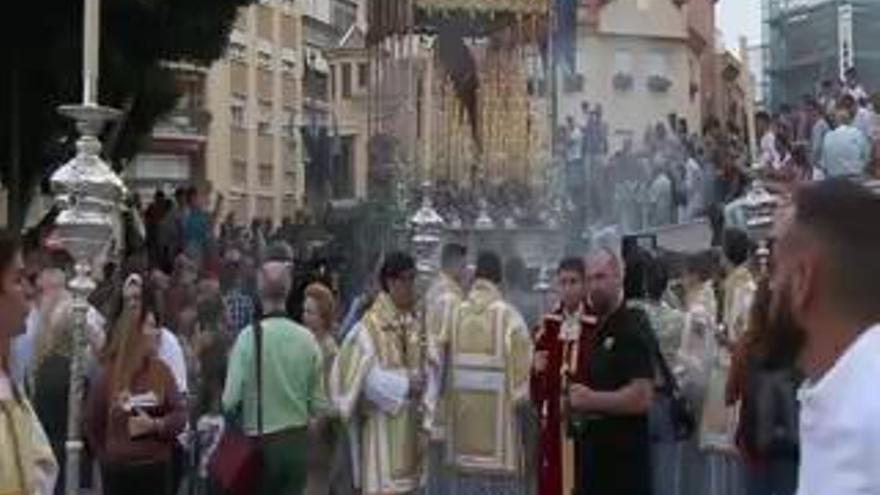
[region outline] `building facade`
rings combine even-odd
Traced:
[[[715,15],[717,0],[690,0],[683,6],[687,17],[689,47],[696,61],[699,65],[699,77],[692,81],[691,91],[696,91],[700,100],[702,117],[714,116],[719,119],[723,119],[723,107],[720,103],[716,89],[720,83],[716,59],[718,46],[716,42],[716,22]]]
[[[208,135],[212,116],[207,107],[206,88],[208,69],[185,64],[169,64],[166,68],[172,71],[180,94],[174,108],[157,122],[145,147],[123,170],[123,176],[131,189],[145,199],[151,198],[155,189],[172,190],[176,188],[204,182],[208,173],[206,158]]]
[[[302,111],[302,17],[295,1],[267,0],[240,10],[225,57],[213,65],[207,77],[207,103],[212,116],[207,149],[206,181],[227,197],[227,211],[234,213],[238,221],[245,222],[253,218],[270,219],[277,223],[286,216],[292,218],[303,201],[304,179],[302,148],[297,127]]]
[[[363,199],[367,196],[368,154],[368,102],[370,79],[370,65],[365,43],[365,34],[357,24],[353,24],[340,41],[336,47],[325,51],[329,72],[329,99],[333,115],[334,152],[331,158],[332,176],[330,192],[332,200]]]
[[[716,54],[715,60],[717,65],[718,81],[716,92],[720,114],[719,123],[727,129],[741,135],[745,135],[746,129],[746,110],[747,78],[751,76],[738,57],[729,51],[725,50]]]
[[[763,0],[762,8],[764,35],[766,72],[769,80],[769,106],[774,109],[785,103],[796,103],[802,96],[815,93],[823,80],[837,81],[848,67],[854,67],[858,70],[859,78],[866,87],[875,88],[880,87],[880,46],[876,41],[880,28],[880,3],[875,0]]]
[[[570,85],[561,77],[559,124],[564,124],[568,117],[580,118],[581,103],[586,102],[592,107],[600,103],[603,107],[603,117],[608,124],[611,153],[618,150],[627,138],[639,143],[648,126],[667,122],[671,113],[686,120],[691,131],[698,130],[702,122],[702,100],[699,91],[703,68],[689,32],[687,13],[681,2],[673,0],[611,0],[600,7],[580,8],[577,41],[577,78],[582,84]]]
[[[354,46],[340,56],[338,51],[347,35],[357,23],[361,8],[359,2],[354,0],[304,0],[302,4],[304,29],[303,114],[300,131],[304,144],[306,180],[304,187],[305,206],[314,215],[320,215],[328,209],[334,201],[354,199],[357,195],[356,176],[354,160],[356,142],[350,121],[340,122],[340,118],[348,118],[352,111],[344,105],[354,96],[349,90],[346,98],[341,97],[342,83],[342,65],[348,67],[348,62],[337,67],[329,62],[330,52],[337,52],[336,56],[350,57]],[[336,84],[334,73],[337,69],[340,84]]]

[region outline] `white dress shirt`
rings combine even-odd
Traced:
[[[880,323],[865,331],[846,351],[822,378],[804,385],[799,394],[801,405],[800,421],[801,453],[798,495],[880,495],[880,394],[878,390],[880,375]]]

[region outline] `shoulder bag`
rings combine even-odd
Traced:
[[[263,431],[262,388],[262,337],[261,316],[255,316],[253,328],[257,402],[257,436],[246,436],[243,427],[243,403],[238,404],[236,413],[227,416],[226,424],[221,438],[208,466],[208,475],[222,492],[234,495],[250,495],[258,492],[263,470],[263,459],[260,441]]]

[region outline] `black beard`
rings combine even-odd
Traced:
[[[771,304],[764,327],[766,334],[766,364],[769,368],[776,369],[795,367],[806,345],[807,334],[803,327],[797,323],[793,313],[790,291],[787,286],[778,291],[771,294]]]

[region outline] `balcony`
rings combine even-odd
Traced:
[[[171,111],[158,121],[154,127],[153,134],[154,138],[167,138],[190,139],[205,140],[207,137],[211,116],[209,112],[205,110],[195,110],[177,109]]]

